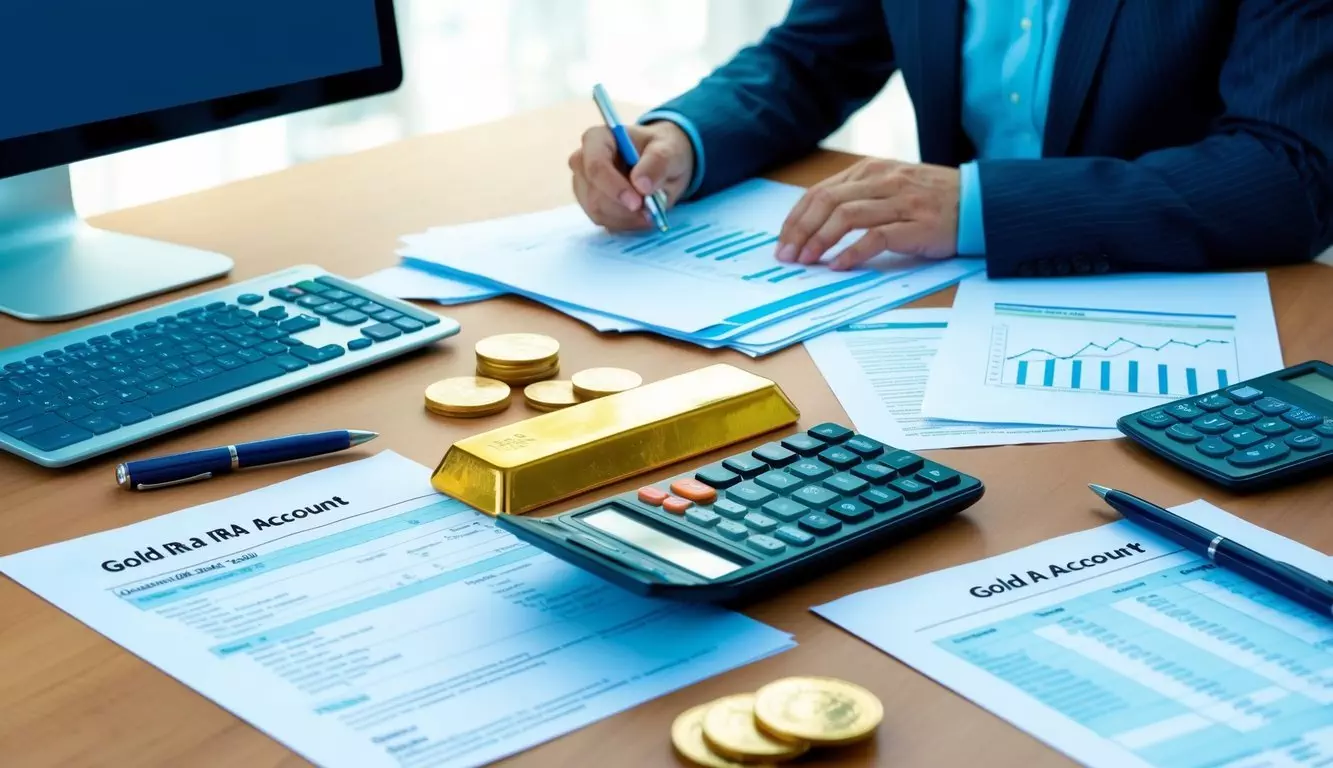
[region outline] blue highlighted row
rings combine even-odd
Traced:
[[[1110,360],[1091,361],[1077,360],[1069,361],[1066,376],[1058,366],[1064,361],[1055,358],[1035,361],[1019,360],[1016,367],[1015,383],[1020,386],[1037,386],[1109,392],[1114,391],[1140,392],[1140,362],[1131,360],[1116,372],[1117,364]],[[1203,391],[1226,387],[1231,379],[1226,369],[1215,369],[1216,383],[1204,381],[1205,376],[1195,367],[1176,368],[1174,373],[1170,364],[1154,364],[1156,376],[1155,386],[1147,390],[1162,395],[1172,395],[1174,379],[1177,394],[1181,394],[1181,371],[1183,371],[1183,391],[1189,395],[1196,395]],[[1085,376],[1085,361],[1096,367]],[[1040,366],[1040,382],[1035,375],[1034,366]]]

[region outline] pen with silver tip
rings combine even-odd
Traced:
[[[258,441],[205,449],[119,464],[116,471],[118,485],[129,490],[150,490],[208,479],[240,469],[308,458],[349,449],[379,437],[377,433],[359,430],[336,430],[323,432],[293,435]]]
[[[621,122],[606,90],[600,83],[593,87],[593,97],[607,127],[613,133],[620,156],[628,168],[632,169],[640,160],[639,154],[626,128]],[[666,215],[667,199],[664,191],[657,190],[644,198],[644,203],[653,224],[660,232],[667,232],[670,228]]]

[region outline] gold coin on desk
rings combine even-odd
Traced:
[[[475,346],[475,352],[479,363],[486,363],[503,367],[510,366],[526,367],[543,365],[556,360],[560,346],[555,339],[542,334],[524,333],[511,333],[492,336],[479,340]]]
[[[879,699],[865,688],[839,679],[824,677],[791,677],[778,680],[762,687],[755,695],[755,718],[760,729],[779,738],[801,740],[816,746],[834,746],[854,743],[872,737],[883,718],[883,708]]]
[[[743,768],[743,764],[726,759],[713,752],[705,742],[703,736],[703,719],[706,712],[714,703],[710,702],[690,709],[679,715],[672,724],[671,737],[674,747],[682,757],[706,768]]]
[[[594,399],[636,388],[643,383],[642,377],[634,372],[623,368],[603,367],[583,370],[572,375],[571,380],[575,393],[583,400]]]
[[[541,411],[553,411],[574,405],[579,402],[573,391],[571,382],[563,380],[554,380],[532,383],[525,387],[523,391],[525,399],[529,406]]]
[[[754,714],[755,694],[746,693],[727,696],[715,701],[704,713],[702,731],[705,742],[713,752],[730,759],[745,763],[768,762],[781,762],[795,758],[806,752],[810,746],[808,742],[792,740],[781,740],[758,730]]]
[[[456,377],[439,381],[429,386],[425,392],[425,403],[427,409],[440,415],[456,417],[478,417],[500,412],[509,406],[511,390],[507,384],[493,379],[481,377]]]

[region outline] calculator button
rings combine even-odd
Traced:
[[[637,495],[638,499],[642,502],[654,506],[661,506],[670,495],[658,488],[651,486],[646,486],[639,489]]]
[[[776,492],[782,493],[803,484],[802,480],[791,474],[778,470],[772,470],[759,476],[754,480],[757,484]]]
[[[715,465],[698,470],[695,475],[695,479],[715,488],[720,489],[725,489],[740,482],[740,476],[733,472],[720,466]]]
[[[1194,402],[1199,407],[1209,411],[1217,411],[1234,405],[1233,401],[1220,394],[1214,393],[1203,396]]]
[[[915,500],[923,498],[931,493],[931,487],[913,478],[907,478],[903,477],[890,482],[888,486],[897,491],[909,500]]]
[[[947,488],[959,483],[961,478],[958,473],[937,465],[929,465],[916,474],[916,479],[938,489]]]
[[[1315,427],[1315,431],[1321,435],[1329,437],[1333,437],[1333,419],[1325,419],[1323,423]]]
[[[1227,462],[1239,467],[1253,467],[1271,463],[1281,460],[1290,454],[1290,450],[1283,442],[1269,441],[1248,449],[1239,451],[1228,457]]]
[[[831,448],[819,454],[819,459],[828,464],[840,469],[847,469],[857,465],[861,460],[856,454],[841,448]]]
[[[924,461],[921,457],[906,451],[899,450],[888,454],[881,458],[879,462],[897,470],[900,474],[909,474],[915,472],[922,467]]]
[[[1220,434],[1231,429],[1235,426],[1234,423],[1216,414],[1209,414],[1194,420],[1191,424],[1197,430],[1206,434]]]
[[[807,482],[812,482],[820,480],[833,474],[833,468],[815,459],[804,459],[791,465],[786,471]]]
[[[829,506],[826,511],[827,514],[845,522],[854,523],[863,521],[872,517],[872,511],[870,507],[857,501],[845,500]]]
[[[810,513],[800,519],[798,523],[800,529],[819,536],[829,535],[838,531],[842,525],[838,520],[820,513]]]
[[[775,497],[773,492],[751,481],[746,481],[726,490],[727,498],[748,507],[758,507]]]
[[[1298,428],[1308,428],[1322,424],[1323,418],[1301,408],[1295,408],[1284,413],[1281,417]]]
[[[678,496],[700,504],[708,504],[713,502],[717,496],[716,490],[710,486],[693,478],[685,478],[674,481],[670,486],[671,492]]]
[[[750,534],[749,529],[737,522],[729,520],[723,520],[717,526],[717,531],[726,538],[735,541],[747,538]]]
[[[769,469],[766,464],[750,455],[737,455],[722,462],[723,467],[745,478],[751,478]]]
[[[1169,437],[1179,442],[1190,443],[1197,442],[1204,437],[1204,434],[1185,424],[1177,423],[1166,430],[1165,434]]]
[[[825,449],[828,445],[822,441],[805,434],[796,434],[781,441],[781,445],[801,456],[811,456]]]
[[[760,509],[764,514],[784,522],[792,522],[809,512],[808,508],[788,498],[779,497],[764,504]]]
[[[808,434],[829,443],[839,443],[846,440],[854,434],[853,431],[839,424],[828,422],[816,426],[808,430]]]
[[[1204,411],[1190,402],[1177,402],[1165,407],[1164,410],[1169,414],[1179,419],[1188,421],[1203,415]]]
[[[1138,422],[1143,425],[1153,429],[1163,429],[1177,423],[1173,417],[1160,410],[1154,410],[1140,414],[1137,418]]]
[[[1237,406],[1225,409],[1221,413],[1222,416],[1238,424],[1247,424],[1258,420],[1263,416],[1255,410],[1242,406]]]
[[[904,502],[901,494],[895,492],[877,488],[873,488],[859,496],[860,501],[868,505],[878,513],[898,506]]]
[[[1239,448],[1247,448],[1264,440],[1264,436],[1252,430],[1244,428],[1240,428],[1231,431],[1223,435],[1223,439],[1227,442]]]
[[[1304,432],[1290,435],[1285,440],[1286,444],[1298,450],[1307,451],[1314,450],[1322,446],[1322,441],[1319,436],[1313,433],[1308,433]]]
[[[864,459],[872,459],[884,452],[885,448],[883,444],[862,435],[857,435],[850,438],[841,445],[841,447],[859,455]]]
[[[1253,429],[1269,436],[1278,436],[1286,434],[1292,431],[1291,425],[1279,418],[1266,418],[1253,424]]]
[[[862,478],[876,485],[886,482],[897,475],[897,471],[880,463],[867,463],[856,467],[851,470],[852,474]]]
[[[805,547],[815,542],[815,538],[807,532],[791,526],[784,526],[774,531],[773,536],[783,542],[799,547]]]
[[[1253,408],[1268,416],[1278,415],[1292,409],[1291,405],[1270,396],[1257,401],[1253,404]]]
[[[762,554],[773,555],[781,554],[786,549],[786,545],[777,539],[766,535],[756,535],[748,538],[746,542],[746,546],[753,550]]]
[[[663,509],[671,514],[682,515],[693,506],[693,502],[686,499],[674,496],[668,496],[662,503]]]
[[[1227,396],[1236,402],[1243,404],[1253,402],[1263,397],[1264,393],[1260,390],[1251,386],[1246,385],[1242,385],[1226,391]]]
[[[730,500],[720,499],[712,505],[713,512],[721,516],[733,520],[738,520],[744,517],[750,511],[747,507]]]
[[[824,480],[823,485],[831,490],[844,495],[856,495],[869,487],[868,483],[864,480],[848,473],[839,473]]]
[[[718,524],[722,517],[711,511],[697,507],[686,511],[685,516],[686,520],[698,526],[707,528]]]
[[[1222,458],[1230,454],[1235,450],[1232,445],[1217,437],[1210,437],[1203,440],[1196,445],[1196,449],[1204,455],[1213,458]]]
[[[802,488],[791,495],[792,499],[812,509],[821,509],[834,502],[839,500],[839,495],[819,486],[810,485]]]
[[[770,443],[753,450],[752,455],[762,461],[774,467],[782,467],[794,462],[798,458],[796,454],[777,443]]]
[[[750,529],[763,533],[770,532],[778,527],[778,521],[760,513],[752,512],[745,517],[742,522],[747,525]]]

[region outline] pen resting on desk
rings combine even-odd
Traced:
[[[490,514],[520,514],[600,486],[716,449],[797,422],[799,411],[774,382],[729,365],[718,364],[469,437],[452,445],[431,477],[434,488]]]

